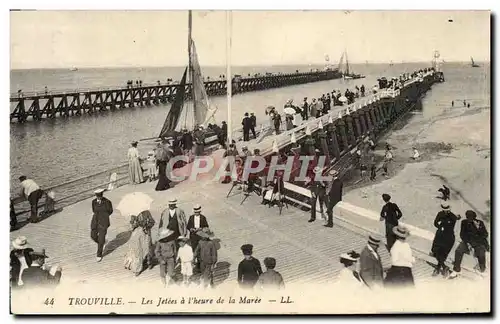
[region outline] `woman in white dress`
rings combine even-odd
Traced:
[[[142,169],[140,162],[141,159],[137,147],[138,141],[132,142],[127,154],[128,159],[129,167],[128,171],[130,184],[139,184],[144,182]]]
[[[386,287],[410,287],[414,286],[414,279],[412,271],[412,267],[415,262],[415,258],[413,257],[411,248],[406,239],[410,234],[407,228],[401,225],[399,225],[393,228],[393,231],[397,239],[391,248],[390,252],[391,258],[391,267],[388,271],[384,283]]]

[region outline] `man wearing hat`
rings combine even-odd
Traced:
[[[204,152],[205,138],[205,133],[202,126],[200,126],[194,131],[193,135],[195,143],[195,155],[198,156],[202,156]]]
[[[173,231],[172,240],[176,240],[180,236],[188,236],[187,227],[187,223],[185,214],[183,210],[177,207],[177,201],[178,200],[174,199],[169,200],[168,208],[162,212],[159,224],[159,229],[167,228]]]
[[[194,214],[190,216],[187,225],[187,229],[189,232],[192,249],[194,252],[201,238],[197,233],[204,228],[209,228],[209,225],[205,216],[201,214],[201,210],[202,210],[201,206],[198,204],[194,206],[193,211]]]
[[[101,261],[103,256],[102,254],[106,239],[107,230],[110,225],[109,217],[113,212],[113,207],[111,201],[102,196],[105,189],[99,189],[94,191],[96,198],[92,200],[92,206],[93,216],[91,222],[91,237],[94,242],[98,244],[96,259],[97,259],[97,263]]]
[[[387,247],[388,251],[390,251],[393,245],[396,240],[396,236],[394,235],[393,228],[399,224],[399,219],[402,217],[402,213],[397,204],[391,202],[391,195],[383,193],[382,198],[385,203],[381,211],[381,215],[380,220],[381,221],[385,220]]]
[[[333,209],[338,202],[342,201],[343,184],[339,176],[338,171],[331,169],[329,174],[332,178],[327,189],[328,200],[327,204],[328,206],[327,211],[328,219],[327,223],[324,227],[333,227]]]
[[[486,252],[490,252],[490,246],[488,242],[488,232],[483,221],[477,219],[477,216],[475,212],[471,210],[467,210],[465,215],[466,219],[462,220],[460,234],[461,241],[455,251],[455,257],[453,270],[449,277],[451,279],[457,277],[461,270],[461,265],[464,254],[468,254],[473,251],[473,256],[478,259],[479,271],[482,274],[486,269]]]
[[[240,247],[245,258],[239,263],[238,270],[238,275],[237,279],[239,284],[241,288],[253,288],[257,282],[260,276],[263,272],[261,266],[260,261],[252,256],[253,252],[253,245],[249,244],[245,244]]]
[[[33,251],[30,254],[32,259],[32,263],[30,267],[24,270],[22,276],[23,286],[26,287],[52,286],[58,284],[61,278],[62,274],[62,269],[57,266],[53,266],[51,270],[48,270],[48,267],[45,266],[45,259],[49,257],[46,254],[44,249],[41,250]]]
[[[205,288],[213,285],[213,272],[217,264],[218,258],[217,248],[213,240],[215,235],[210,229],[207,227],[197,233],[201,239],[195,251],[194,250],[194,255],[200,265],[200,268],[202,284]]]
[[[460,219],[460,217],[451,212],[448,204],[445,203],[441,205],[442,210],[438,212],[433,224],[437,228],[431,249],[431,255],[435,257],[438,263],[433,274],[434,277],[440,273],[444,276],[448,273],[448,267],[444,264],[455,242],[455,237],[454,230],[456,222]]]
[[[368,287],[373,288],[381,287],[383,284],[383,268],[380,256],[378,250],[381,240],[375,236],[369,235],[368,243],[362,251],[360,255],[360,275],[361,277]]]
[[[311,201],[311,217],[308,222],[314,222],[316,219],[316,211],[317,201],[319,200],[320,213],[322,218],[325,219],[323,206],[328,207],[327,204],[326,187],[328,186],[323,181],[319,179],[322,175],[322,168],[318,167],[313,168],[314,178],[310,186],[310,190],[312,198]]]
[[[254,113],[250,113],[250,117],[249,117],[251,121],[251,125],[250,130],[251,131],[253,136],[255,139],[257,138],[255,130],[256,124],[256,115],[255,117]]]
[[[248,113],[246,112],[242,121],[243,131],[243,141],[249,141],[249,135],[252,124],[252,120],[250,118]]]
[[[31,253],[33,250],[30,246],[25,236],[20,236],[12,241],[12,247],[13,249],[10,253],[11,280],[11,287],[15,287],[23,285],[23,283],[21,279],[23,271],[28,268],[32,264],[32,260]]]

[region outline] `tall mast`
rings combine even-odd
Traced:
[[[231,109],[232,90],[231,63],[231,49],[232,19],[232,13],[228,10],[226,13],[226,75],[227,91],[228,127],[228,143],[231,143],[232,139],[232,132]]]
[[[189,77],[191,85],[191,90],[193,106],[193,127],[195,126],[196,122],[196,101],[194,87],[195,87],[194,80],[194,70],[192,66],[192,16],[192,12],[190,9],[188,12],[188,54],[189,58],[188,65]]]

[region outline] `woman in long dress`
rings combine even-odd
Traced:
[[[128,252],[125,258],[124,265],[125,268],[132,271],[137,276],[143,271],[144,263],[146,260],[150,269],[152,266],[152,246],[151,229],[155,223],[154,219],[149,211],[143,211],[137,216],[132,216],[130,221],[132,229],[132,234],[128,243]]]
[[[410,245],[406,241],[406,239],[410,233],[404,226],[399,225],[392,228],[393,231],[396,236],[396,241],[391,248],[390,252],[391,258],[391,267],[387,273],[384,284],[387,287],[409,287],[414,286],[414,278],[412,272],[413,263],[415,262]]]
[[[446,204],[441,204],[442,210],[437,215],[434,221],[434,226],[437,228],[431,250],[432,256],[434,256],[438,262],[435,270],[433,276],[438,276],[441,272],[442,276],[446,276],[450,269],[444,264],[455,242],[455,237],[454,230],[456,222],[461,218],[450,211],[450,207]]]
[[[158,180],[157,184],[155,188],[156,191],[161,191],[166,190],[170,188],[170,182],[167,175],[167,169],[166,171],[168,160],[168,155],[166,149],[163,144],[158,143],[156,150],[156,162],[158,169]]]
[[[129,166],[128,172],[129,178],[131,184],[139,184],[144,182],[143,174],[140,162],[140,156],[137,147],[138,141],[132,142],[127,154]]]

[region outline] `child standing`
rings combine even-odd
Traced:
[[[181,273],[183,276],[183,284],[188,286],[191,275],[193,274],[193,267],[192,265],[194,256],[192,248],[188,243],[188,239],[183,236],[178,237],[179,244],[179,248],[178,252],[177,261],[180,261],[181,267]]]
[[[194,254],[200,263],[200,267],[202,283],[203,287],[209,287],[213,285],[213,271],[217,262],[218,257],[217,253],[217,249],[213,240],[215,234],[208,228],[203,228],[203,230],[198,232],[198,236],[202,239],[199,242]]]
[[[146,165],[148,172],[148,177],[149,177],[148,181],[151,182],[157,178],[157,168],[155,154],[156,156],[156,149],[153,149],[153,151],[148,152],[148,155],[146,161]]]
[[[245,258],[239,263],[238,270],[238,282],[241,288],[253,288],[257,282],[262,272],[260,261],[252,256],[253,252],[253,245],[249,244],[245,244],[240,247]]]
[[[284,282],[282,277],[280,273],[274,270],[276,265],[276,259],[271,257],[266,257],[264,260],[264,264],[267,270],[259,276],[258,284],[261,289],[284,289]]]
[[[160,274],[161,280],[163,285],[168,286],[174,275],[175,260],[174,259],[176,252],[176,243],[175,239],[172,234],[176,235],[171,229],[163,228],[159,234],[159,239],[156,246],[155,253],[160,265]]]

